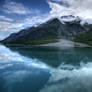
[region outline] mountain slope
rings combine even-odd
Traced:
[[[79,42],[88,44],[88,45],[92,46],[92,30],[87,31],[89,32],[83,33],[81,34],[76,36],[74,40],[75,42]]]
[[[82,21],[78,18],[74,18],[74,16],[72,20],[72,18],[68,21],[66,21],[67,19],[65,21],[65,19],[67,16],[64,17],[59,18],[61,19],[55,18],[50,20],[45,23],[42,24],[37,27],[32,27],[28,29],[21,30],[20,32],[11,34],[9,37],[1,41],[2,43],[7,44],[34,44],[32,45],[42,44],[54,42],[57,42],[59,38],[60,39],[64,38],[67,39],[74,40],[76,36],[81,34],[84,33],[88,32],[92,27],[91,23],[90,25],[86,23],[83,25],[82,26],[80,22]],[[73,16],[69,16],[71,17]],[[68,18],[69,20],[69,17]]]

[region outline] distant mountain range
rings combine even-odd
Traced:
[[[86,43],[90,45],[92,44],[92,24],[84,23],[83,25],[81,19],[79,17],[75,17],[75,16],[70,15],[68,16],[63,16],[60,18],[55,18],[51,19],[45,23],[38,25],[40,26],[34,27],[35,26],[25,29],[22,30],[17,33],[14,33],[10,35],[10,36],[5,39],[1,41],[1,43],[6,44],[27,44],[34,45],[43,44],[56,42],[60,39],[65,39],[72,40],[77,42]]]

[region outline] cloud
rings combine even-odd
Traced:
[[[2,12],[3,11],[6,13],[13,14],[17,14],[22,15],[31,14],[32,12],[26,7],[21,3],[19,3],[12,1],[8,1],[6,0],[4,5],[3,6]],[[36,12],[38,12],[37,10]]]
[[[48,3],[51,9],[50,14],[52,15],[50,16],[57,17],[62,17],[60,16],[65,15],[69,14],[67,11],[67,7],[65,7],[57,3],[53,2],[51,2],[49,1]]]
[[[14,30],[17,31],[22,28],[23,24],[21,23],[14,23],[3,21],[5,22],[0,22],[0,31],[3,31],[14,32]]]
[[[16,32],[20,30],[21,28],[22,30],[23,23],[22,22],[18,22],[11,18],[9,18],[3,15],[0,15],[0,41],[3,37],[4,39],[4,35],[6,36],[12,32]],[[5,32],[6,33],[4,33],[4,32]]]
[[[13,19],[5,17],[6,16],[0,15],[0,21],[4,21],[13,22]]]
[[[27,28],[27,27],[36,26],[47,21],[47,20],[49,20],[51,16],[45,14],[45,15],[42,15],[42,16],[33,16],[33,17],[26,17],[25,19],[17,21],[11,19],[12,19],[8,18],[7,17],[1,16],[0,19],[2,19],[0,20],[0,33],[2,33],[0,34],[0,39],[3,39],[11,34],[10,33],[14,33],[14,32],[17,32],[20,31],[21,29]],[[8,33],[6,34],[7,31]],[[2,20],[2,21],[1,20]],[[5,33],[4,32],[5,32]]]
[[[45,15],[39,16],[27,17],[24,22],[26,23],[24,24],[31,26],[29,25],[33,26],[36,26],[43,23],[47,21],[52,17],[47,14],[43,14]]]
[[[2,21],[0,21],[0,40],[1,40],[7,37],[12,33],[20,31],[22,28],[23,30],[23,26],[26,25],[22,22],[11,22],[9,19],[8,21],[4,20]]]
[[[14,22],[10,22],[14,20],[11,19],[11,20],[7,18],[5,19],[4,17],[3,21],[0,21],[0,31],[7,32],[15,32],[19,31],[24,28],[34,26],[36,26],[40,24],[45,22],[50,19],[50,16],[46,15],[44,15],[40,16],[26,17],[25,19],[18,21]],[[7,22],[7,20],[8,20],[8,21]]]
[[[72,15],[79,16],[85,18],[92,18],[92,1],[90,0],[53,0],[56,1],[56,2],[51,2],[53,1],[48,1],[48,3],[51,9],[50,13],[52,14],[50,15],[57,16],[70,15],[70,14]],[[65,2],[68,6],[69,7],[59,4],[60,3],[56,3],[59,1],[59,2],[62,1],[60,2]]]

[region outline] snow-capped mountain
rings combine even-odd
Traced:
[[[61,21],[66,22],[78,21],[82,21],[81,20],[78,16],[76,17],[72,15],[68,15],[70,16],[63,16],[61,17]]]
[[[42,24],[36,27],[30,27],[30,28],[26,30],[26,29],[21,30],[20,32],[11,34],[10,36],[2,41],[0,42],[4,43],[8,43],[6,44],[10,43],[11,44],[16,43],[20,44],[21,43],[27,44],[31,43],[31,44],[38,41],[50,40],[50,42],[55,39],[60,39],[64,38],[67,39],[74,40],[76,36],[84,33],[89,32],[89,30],[92,30],[92,24],[84,23],[85,24],[81,25],[81,19],[79,17],[75,17],[75,16],[70,15],[68,16],[63,16],[60,18],[55,18],[51,19],[45,23]]]

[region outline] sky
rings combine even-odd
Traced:
[[[92,0],[0,0],[0,40],[5,38],[11,34],[12,33],[20,31],[20,30],[31,26],[40,24],[50,19],[51,18],[56,17],[60,17],[66,15],[70,15],[79,16],[85,19],[91,19],[92,17]]]

